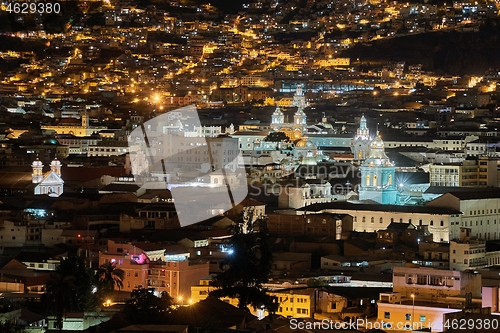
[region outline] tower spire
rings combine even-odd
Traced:
[[[40,183],[43,179],[43,163],[39,160],[38,156],[38,154],[36,158],[32,163],[32,183]]]

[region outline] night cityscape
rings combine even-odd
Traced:
[[[262,0],[0,0],[0,333],[88,332],[93,333],[306,333],[499,332],[500,321],[500,1]]]

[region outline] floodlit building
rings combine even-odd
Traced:
[[[385,153],[384,147],[384,143],[381,138],[377,136],[370,144],[370,151],[368,156],[362,163],[360,168],[361,172],[361,183],[359,191],[359,200],[372,200],[382,204],[395,204],[397,199],[397,194],[398,192],[395,185],[395,165],[389,159]]]
[[[50,171],[43,173],[43,163],[37,158],[32,164],[32,182],[34,185],[34,195],[40,195],[45,194],[54,197],[58,197],[63,193],[63,189],[64,182],[61,176],[61,168],[62,164],[59,160],[55,159],[50,163]]]

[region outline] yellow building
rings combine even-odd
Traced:
[[[308,288],[306,289],[291,289],[275,291],[270,291],[268,294],[277,298],[279,305],[278,310],[276,314],[286,317],[301,318],[308,318],[312,316],[314,311],[314,288]],[[200,285],[191,286],[191,297],[188,303],[195,303],[207,298],[210,292],[216,289],[211,285],[212,277],[210,276],[200,280]],[[225,297],[220,299],[236,307],[238,306],[238,299],[234,298]],[[267,312],[257,309],[249,308],[253,315],[260,317],[267,315]]]
[[[40,127],[44,130],[51,130],[59,134],[69,134],[74,135],[80,137],[90,136],[95,132],[97,133],[108,128],[104,126],[90,126],[89,118],[86,112],[82,112],[81,117],[81,122],[74,118],[67,118],[54,125],[49,125]]]

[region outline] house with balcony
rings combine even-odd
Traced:
[[[460,312],[467,307],[475,307],[479,308],[482,301],[481,296],[481,275],[471,272],[464,272],[423,267],[418,268],[400,267],[393,267],[393,293],[381,293],[379,298],[377,320],[385,322],[393,327],[386,327],[398,330],[412,329],[416,330],[424,328],[431,329],[431,332],[443,332],[445,323],[444,319],[447,314]]]

